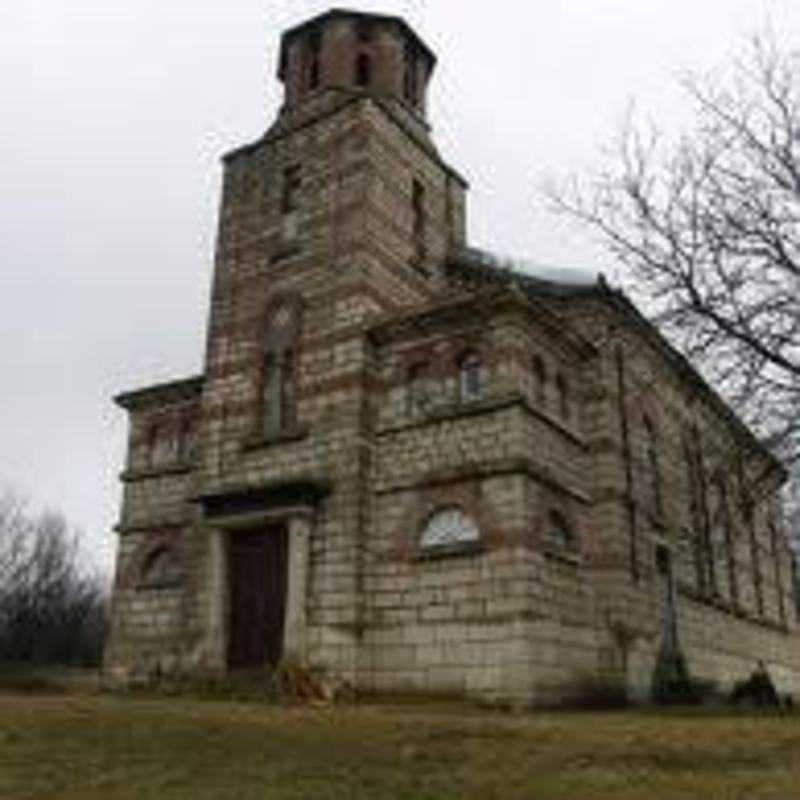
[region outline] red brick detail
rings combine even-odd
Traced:
[[[142,579],[144,567],[150,557],[156,552],[162,549],[171,550],[179,561],[183,563],[183,530],[179,528],[170,528],[155,531],[147,536],[146,540],[138,547],[132,556],[129,563],[124,571],[117,575],[117,585],[119,589],[128,590],[135,589]]]
[[[661,404],[657,396],[653,391],[648,389],[632,395],[627,399],[626,410],[629,419],[633,422],[642,422],[645,417],[649,419],[656,429],[660,428],[663,415]]]
[[[184,435],[189,436],[196,432],[200,417],[200,400],[194,400],[187,403],[171,404],[148,412],[137,427],[137,432],[130,437],[131,446],[152,445],[156,435],[179,438]]]
[[[535,549],[540,549],[548,545],[548,535],[549,517],[551,512],[558,512],[569,526],[576,538],[579,550],[583,552],[591,537],[590,532],[583,523],[583,516],[577,512],[577,503],[573,498],[550,487],[540,486],[539,502],[534,505],[536,509],[534,514],[529,538],[531,546]]]
[[[434,343],[426,342],[406,348],[398,354],[398,363],[392,378],[393,385],[397,386],[404,385],[412,368],[421,363],[427,364],[429,378],[444,379],[458,376],[462,359],[468,353],[476,353],[480,359],[483,369],[491,369],[498,363],[500,354],[492,349],[483,339],[481,334],[462,334]]]
[[[475,481],[458,485],[436,486],[411,493],[405,503],[407,513],[403,515],[405,521],[393,534],[393,545],[394,559],[401,561],[413,561],[421,555],[420,541],[425,525],[432,515],[442,509],[456,507],[473,520],[478,527],[481,535],[480,543],[487,549],[494,549],[518,543],[519,532],[504,530],[497,521],[493,513],[482,499],[480,483]]]

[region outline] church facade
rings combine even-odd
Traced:
[[[800,690],[791,560],[777,499],[784,469],[621,293],[603,282],[558,283],[507,269],[466,243],[466,181],[438,154],[427,119],[427,92],[437,59],[423,41],[399,18],[336,9],[283,33],[278,74],[286,94],[277,118],[261,139],[226,155],[203,375],[126,392],[115,399],[130,417],[115,585],[105,669],[119,681],[169,673],[230,674],[291,664],[350,683],[359,691],[456,694],[534,704],[568,699],[598,680],[623,682],[631,698],[647,698],[657,656],[672,628],[693,676],[729,687],[763,659],[780,692]]]

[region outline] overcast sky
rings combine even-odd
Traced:
[[[125,415],[110,402],[118,391],[200,372],[220,179],[219,157],[227,150],[258,137],[277,113],[281,89],[274,75],[280,31],[330,6],[322,2],[164,0],[18,0],[0,7],[0,95],[2,102],[0,160],[0,480],[28,496],[34,506],[62,509],[101,564],[111,564],[126,432]],[[538,2],[435,0],[354,2],[352,8],[404,15],[439,55],[431,112],[435,136],[445,157],[471,181],[469,215],[471,243],[545,264],[614,270],[586,239],[549,218],[537,194],[545,178],[590,170],[622,121],[631,99],[668,131],[686,122],[688,111],[674,81],[684,68],[709,69],[740,49],[743,37],[770,17],[777,30],[797,45],[800,34],[800,2],[794,0],[546,0]]]

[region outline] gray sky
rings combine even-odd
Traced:
[[[0,480],[27,495],[34,506],[59,508],[84,532],[87,547],[103,565],[112,560],[126,429],[124,415],[110,400],[120,390],[200,372],[220,179],[219,156],[228,149],[258,137],[276,114],[281,89],[274,76],[280,31],[330,6],[322,2],[167,0],[25,0],[0,7],[0,96],[3,100],[0,179]],[[536,196],[545,177],[589,170],[622,121],[631,98],[666,130],[686,121],[686,106],[674,82],[682,68],[707,69],[725,60],[769,14],[777,31],[797,46],[800,35],[800,3],[794,0],[553,0],[538,3],[372,0],[351,7],[404,15],[440,56],[430,110],[436,138],[445,157],[470,180],[470,242],[544,264],[613,269],[584,237],[554,222]]]

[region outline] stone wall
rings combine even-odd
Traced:
[[[287,102],[263,138],[226,156],[203,376],[126,394],[117,400],[130,414],[130,435],[119,527],[120,543],[107,666],[126,674],[185,669],[225,672],[230,605],[229,544],[238,532],[279,520],[290,527],[290,583],[307,587],[288,612],[292,657],[345,678],[364,690],[470,694],[498,700],[547,704],[576,695],[599,678],[625,681],[634,697],[646,697],[658,647],[665,591],[657,560],[666,552],[677,578],[679,635],[694,675],[728,684],[747,675],[758,657],[765,658],[782,691],[799,691],[790,561],[774,498],[782,472],[729,410],[625,300],[601,284],[577,288],[456,282],[449,268],[465,244],[466,183],[436,152],[424,114],[424,96],[415,107],[400,96],[403,67],[398,59],[410,31],[383,17],[369,46],[377,68],[374,90],[348,84],[357,16],[322,17],[321,83],[308,88],[309,28],[287,38],[280,74],[287,83]],[[431,546],[436,524],[459,526],[458,538]],[[279,393],[271,393],[277,364],[281,365]]]

